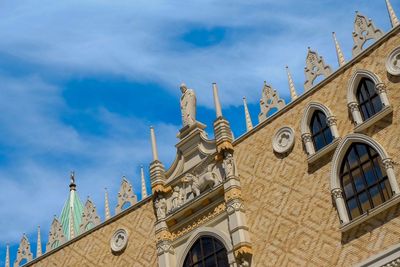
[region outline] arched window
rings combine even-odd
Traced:
[[[319,150],[332,142],[334,138],[333,139],[332,133],[330,127],[327,123],[327,118],[325,114],[319,110],[316,110],[313,114],[311,119],[310,126],[311,134],[314,145],[316,151],[320,151]]]
[[[368,119],[377,113],[382,110],[383,107],[381,99],[376,90],[374,82],[368,78],[362,78],[359,83],[357,88],[356,95],[361,115],[364,121]]]
[[[213,237],[209,236],[202,236],[195,242],[189,251],[186,257],[184,262],[183,267],[229,267],[227,251],[223,244],[217,239]]]
[[[382,164],[382,160],[375,149],[364,143],[353,143],[348,149],[341,164],[340,173],[340,181],[343,191],[343,195],[350,221],[351,220],[363,214],[369,210],[381,204],[391,198],[393,194],[386,170]]]

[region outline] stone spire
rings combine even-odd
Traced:
[[[293,80],[290,72],[288,66],[286,66],[287,78],[288,76],[288,81],[290,92],[291,98],[293,102],[298,97],[296,92]]]
[[[158,161],[158,154],[156,140],[155,134],[153,126],[150,127],[151,143],[152,147],[153,161]]]
[[[339,67],[343,66],[344,64],[345,66],[345,59],[339,44],[337,40],[335,32],[332,32],[332,34],[335,45],[337,56]]]
[[[141,169],[141,186],[142,199],[147,198],[147,193],[145,180],[144,169],[142,164]]]
[[[41,256],[42,254],[41,236],[40,230],[40,226],[38,226],[37,241],[37,245],[36,258]]]
[[[166,178],[165,177],[165,169],[163,165],[159,160],[158,155],[156,141],[155,132],[153,127],[150,127],[151,142],[152,146],[153,160],[150,164],[150,175],[151,185],[153,193],[158,192],[162,192],[166,189],[164,187]]]
[[[25,234],[24,233],[22,238],[18,249],[16,258],[14,262],[14,266],[20,266],[20,263],[24,260],[26,260],[28,262],[30,262],[33,258],[31,251],[29,240]]]
[[[105,188],[105,220],[111,219],[109,218],[111,217],[110,212],[109,206],[108,193],[107,188]]]
[[[69,220],[69,240],[73,239],[75,237],[74,224],[73,213],[73,209],[74,208],[70,207]]]
[[[399,26],[399,21],[396,15],[390,2],[390,0],[386,0],[386,4],[390,18],[392,26],[393,27],[397,26],[398,24]]]
[[[251,118],[248,108],[246,98],[247,97],[243,97],[243,101],[245,117],[246,125],[246,130],[249,131],[252,129],[253,129],[253,125],[251,119]]]
[[[9,244],[7,244],[6,247],[6,254],[5,267],[10,267],[10,263],[9,252]]]
[[[215,108],[216,112],[216,116],[217,118],[222,117],[222,111],[220,102],[218,94],[218,88],[216,83],[214,83],[212,84],[213,88],[213,93]]]

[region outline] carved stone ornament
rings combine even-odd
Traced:
[[[292,128],[288,127],[283,127],[276,132],[273,138],[273,148],[275,152],[280,153],[287,153],[294,145],[294,131]]]
[[[160,196],[156,198],[154,204],[156,212],[156,215],[158,220],[162,220],[166,217],[167,207],[166,199],[164,197]]]
[[[47,252],[61,245],[66,242],[66,238],[65,238],[61,223],[59,222],[57,218],[54,218],[52,223],[51,226],[49,235],[48,242],[46,245],[46,252]]]
[[[225,152],[225,156],[223,162],[226,178],[233,176],[237,176],[237,170],[235,160],[232,153],[228,152]]]
[[[333,189],[331,193],[334,198],[334,199],[341,198],[343,197],[342,193],[342,189],[338,188],[334,189]]]
[[[123,179],[120,190],[118,194],[118,203],[116,207],[115,212],[117,214],[121,212],[124,204],[128,203],[131,205],[133,205],[137,203],[137,198],[132,189],[132,185],[127,181],[125,177],[123,177]]]
[[[265,82],[264,85],[262,92],[262,97],[260,100],[260,104],[261,112],[259,115],[259,121],[261,122],[265,120],[267,118],[269,111],[275,108],[279,111],[280,110],[285,106],[285,102],[283,99],[279,98],[279,96],[278,92],[269,85],[268,86]]]
[[[174,253],[174,249],[170,241],[165,240],[157,244],[157,251],[158,255],[161,255],[167,253]]]
[[[387,159],[383,159],[382,162],[384,166],[384,167],[386,170],[391,169],[393,169],[393,160],[389,158],[385,158]]]
[[[21,261],[22,261],[26,258],[27,262],[31,261],[33,258],[30,247],[30,243],[29,243],[28,239],[25,234],[24,234],[22,238],[17,252],[17,256],[15,261],[14,262],[14,267],[16,267],[20,265]]]
[[[317,52],[313,51],[309,48],[308,49],[308,53],[306,59],[306,66],[304,71],[306,79],[305,84],[304,82],[304,87],[306,91],[313,87],[315,79],[319,76],[322,75],[325,77],[327,77],[332,73],[332,69],[329,65],[325,64],[324,60],[321,55],[320,57]]]
[[[356,13],[356,17],[355,17],[353,37],[354,42],[353,49],[352,53],[354,57],[361,53],[363,51],[363,47],[365,43],[369,40],[373,39],[376,40],[383,36],[383,32],[380,29],[376,28],[372,20],[367,18],[363,15],[357,12]]]
[[[111,250],[116,253],[121,252],[125,249],[128,243],[128,232],[124,229],[117,229],[119,230],[115,231],[110,241]]]
[[[392,51],[389,55],[386,60],[386,68],[389,74],[396,76],[400,76],[400,47],[398,47]]]
[[[97,213],[96,208],[91,200],[88,199],[85,204],[84,210],[82,214],[82,216],[80,228],[80,233],[82,233],[88,230],[101,223],[101,221]]]

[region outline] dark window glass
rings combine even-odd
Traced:
[[[344,194],[344,197],[350,219],[354,219],[362,214],[386,201],[392,197],[392,192],[385,169],[382,166],[380,157],[374,149],[365,144],[359,143],[353,143],[350,147],[345,156],[340,171],[340,179]]]
[[[322,112],[318,110],[313,113],[310,124],[311,133],[315,149],[317,151],[329,144],[333,141],[333,137],[330,129],[326,121],[326,115]]]
[[[360,109],[363,120],[367,120],[368,119],[380,111],[383,107],[380,98],[375,89],[375,85],[373,81],[367,78],[363,78],[360,82],[357,89],[356,95]]]
[[[227,267],[229,266],[227,254],[227,250],[220,241],[213,237],[207,236],[203,236],[198,239],[192,247],[188,253],[186,257],[184,262],[183,267]]]

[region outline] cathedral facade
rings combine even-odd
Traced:
[[[253,126],[244,98],[244,109],[247,132],[236,139],[232,136],[229,122],[223,115],[216,84],[212,84],[216,116],[213,126],[214,139],[210,139],[205,131],[205,125],[196,120],[196,92],[182,83],[181,93],[182,128],[179,132],[176,157],[170,168],[166,169],[158,157],[156,137],[157,129],[150,129],[153,157],[150,167],[151,194],[138,201],[128,181],[122,181],[114,217],[110,211],[106,194],[106,220],[101,222],[93,204],[89,199],[84,206],[77,195],[74,176],[71,175],[70,196],[59,219],[54,218],[44,254],[40,245],[33,259],[29,241],[23,236],[14,266],[19,266],[24,259],[27,266],[91,266],[230,267],[265,266],[400,266],[400,24],[389,1],[385,0],[393,28],[385,33],[363,14],[356,13],[354,25],[352,58],[347,63],[334,33],[333,38],[337,53],[339,68],[334,71],[316,51],[309,49],[306,59],[304,93],[297,95],[289,70],[287,72],[292,101],[287,105],[273,87],[264,83],[257,125]],[[374,41],[369,47],[364,46],[368,40]],[[324,79],[315,83],[320,75]]]

